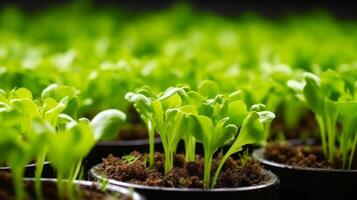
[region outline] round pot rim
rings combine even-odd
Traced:
[[[123,140],[105,141],[100,141],[95,145],[99,146],[114,145],[127,146],[131,146],[148,145],[149,143],[149,139],[138,139],[134,140]],[[161,143],[161,142],[160,138],[155,138],[155,144]]]
[[[299,171],[314,172],[333,173],[357,173],[357,169],[352,169],[348,170],[342,169],[335,169],[323,168],[303,167],[296,166],[280,163],[279,163],[265,159],[263,156],[263,154],[265,150],[265,148],[262,148],[254,150],[252,155],[254,159],[265,165],[269,165],[274,167],[288,169]]]
[[[269,182],[260,185],[254,186],[250,186],[235,188],[216,188],[212,189],[190,188],[177,188],[150,186],[141,185],[119,181],[112,179],[106,179],[109,184],[137,189],[150,190],[160,191],[179,192],[234,192],[258,190],[260,189],[267,188],[271,187],[277,184],[279,184],[279,178],[272,172],[268,170],[264,169],[262,171],[271,177],[269,181]],[[96,180],[101,180],[105,179],[105,178],[100,175],[97,173],[97,169],[100,164],[98,164],[91,168],[89,172],[89,176],[93,176]]]
[[[24,167],[26,168],[31,167],[36,167],[37,165],[37,163],[30,163],[32,164],[28,164]],[[0,167],[0,170],[8,170],[12,169],[8,166],[2,166],[4,167]],[[50,161],[45,161],[43,164],[45,165],[50,164]]]
[[[112,192],[119,193],[124,195],[127,196],[131,195],[133,198],[133,200],[145,200],[145,198],[140,194],[134,191],[131,191],[127,188],[122,187],[114,185],[107,184],[106,186],[106,190]],[[94,184],[95,185],[99,188],[101,187],[101,184],[97,182],[88,181],[82,180],[75,180],[74,183],[78,185],[83,186],[89,187]],[[57,179],[53,178],[41,178],[40,180],[45,183],[48,182],[57,182]],[[35,178],[25,178],[22,180],[27,181],[35,181]]]

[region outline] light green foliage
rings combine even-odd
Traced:
[[[185,83],[209,98],[213,98],[218,93],[227,93],[240,89],[248,93],[242,95],[248,106],[258,103],[264,103],[269,111],[275,112],[279,105],[290,106],[289,110],[297,110],[287,97],[283,88],[279,88],[282,80],[298,73],[300,69],[318,73],[328,68],[338,69],[343,64],[349,65],[355,61],[357,49],[355,43],[357,30],[353,23],[336,20],[325,13],[315,13],[304,16],[288,16],[281,20],[274,21],[254,15],[240,16],[233,19],[196,11],[188,5],[178,5],[168,10],[146,13],[128,13],[125,9],[118,12],[103,8],[95,8],[85,3],[77,3],[34,15],[15,8],[5,8],[1,11],[0,52],[0,83],[2,88],[9,90],[15,87],[28,87],[37,97],[49,83],[64,84],[76,87],[80,90],[78,117],[86,117],[91,118],[104,109],[114,108],[127,111],[129,103],[124,100],[125,94],[144,84],[148,85],[156,91],[161,91],[170,86]],[[295,126],[298,116],[285,112],[291,126]],[[76,118],[72,112],[74,106],[70,100],[64,113]],[[71,97],[64,88],[60,89],[51,85],[51,90],[62,91],[57,94]],[[198,84],[207,79],[217,81],[217,85],[206,83]],[[54,98],[57,102],[61,99]]]
[[[321,140],[324,153],[330,162],[334,162],[334,158],[339,155],[341,155],[343,163],[342,167],[347,169],[351,167],[355,150],[357,137],[356,130],[354,126],[356,118],[355,119],[356,103],[352,91],[347,87],[346,82],[341,76],[332,70],[328,70],[320,75],[320,77],[310,73],[305,73],[303,83],[293,82],[289,82],[289,86],[294,88],[300,96],[301,100],[305,101],[315,114],[320,130]],[[342,124],[342,132],[339,131],[338,124]]]
[[[222,159],[218,167],[212,182],[212,188],[214,188],[219,174],[226,160],[232,155],[242,150],[242,146],[250,144],[260,144],[265,141],[264,132],[264,124],[271,122],[275,117],[273,113],[269,111],[250,111],[246,116],[241,124],[240,129],[238,135],[232,145]]]
[[[155,114],[152,106],[153,96],[153,95],[149,89],[145,87],[144,87],[140,89],[135,93],[130,92],[125,95],[125,97],[128,101],[132,103],[142,119],[145,123],[147,126],[149,137],[149,164],[150,168],[154,168],[154,147],[155,133],[156,125]]]
[[[204,177],[205,187],[214,187],[216,180],[225,161],[233,154],[241,151],[243,146],[249,144],[258,144],[264,140],[264,123],[269,122],[275,117],[273,113],[266,111],[262,111],[258,112],[254,111],[248,111],[246,105],[240,100],[236,100],[232,102],[228,102],[223,96],[218,96],[214,99],[207,99],[207,101],[202,104],[199,114],[193,117],[196,122],[196,131],[193,132],[194,137],[204,145],[205,163]],[[234,139],[238,132],[239,129],[239,133],[231,147],[223,158],[219,167],[215,174],[212,186],[210,181],[211,171],[211,165],[214,153],[221,147]]]
[[[69,86],[53,84],[43,90],[41,94],[41,100],[45,102],[47,101],[50,105],[48,106],[51,106],[51,101],[50,103],[48,99],[52,99],[58,102],[64,101],[56,108],[50,108],[54,110],[50,112],[55,112],[64,113],[69,115],[73,117],[77,117],[78,103],[78,99],[77,97],[79,92],[74,88]],[[61,106],[66,108],[63,110],[61,110]]]
[[[213,157],[216,151],[224,145],[234,140],[232,146],[225,156],[220,166],[215,175],[215,181],[225,161],[229,156],[242,150],[243,145],[261,143],[264,139],[264,124],[271,121],[275,116],[273,113],[264,110],[265,106],[261,104],[253,105],[251,111],[247,109],[246,104],[240,99],[240,91],[236,91],[230,94],[225,95],[219,94],[217,84],[213,81],[204,81],[199,88],[200,92],[191,91],[188,87],[171,87],[155,96],[146,88],[139,89],[137,93],[127,93],[126,98],[133,103],[142,118],[147,124],[151,121],[160,137],[163,144],[165,156],[165,174],[173,167],[173,156],[180,140],[183,140],[185,144],[185,156],[186,160],[191,161],[195,160],[195,146],[196,142],[202,143],[204,150],[204,184],[206,188],[211,187],[211,167]],[[213,182],[212,187],[215,187]],[[209,90],[213,87],[212,91]]]
[[[0,11],[0,133],[0,163],[10,165],[14,173],[18,198],[22,199],[21,180],[24,165],[35,159],[39,166],[36,172],[37,181],[41,175],[43,163],[47,155],[59,172],[59,179],[69,178],[73,180],[77,175],[83,158],[99,139],[107,140],[115,137],[126,118],[125,114],[115,109],[120,109],[128,114],[127,119],[136,118],[128,112],[132,104],[148,128],[150,145],[149,166],[154,168],[154,148],[155,134],[159,134],[165,150],[165,173],[173,167],[173,156],[180,140],[184,140],[186,161],[195,161],[195,148],[197,142],[203,143],[205,154],[205,187],[213,187],[225,160],[248,144],[265,142],[271,138],[271,120],[275,117],[272,111],[283,120],[283,127],[291,130],[297,126],[302,114],[308,107],[314,112],[319,126],[323,150],[327,158],[332,161],[334,156],[342,156],[344,168],[350,169],[357,142],[355,117],[357,67],[354,63],[357,55],[357,28],[353,23],[339,21],[322,12],[299,17],[289,16],[281,20],[273,21],[252,15],[229,18],[196,11],[185,5],[178,5],[166,11],[143,13],[129,13],[123,9],[119,12],[104,8],[95,8],[85,3],[76,3],[60,8],[35,14],[27,13],[15,8],[5,8]],[[224,145],[231,142],[231,146],[211,181],[211,160],[215,152]],[[36,183],[37,197],[41,199],[40,185]],[[306,73],[302,79],[298,80],[305,71],[314,73]],[[71,190],[71,183],[66,190]]]
[[[112,139],[116,136],[119,129],[122,125],[126,119],[126,115],[122,112],[118,110],[114,109],[110,109],[101,112],[94,117],[91,122],[91,125],[94,130],[94,138],[97,142],[100,139],[104,140],[108,140]]]
[[[66,86],[51,85],[42,92],[41,99],[34,99],[33,95],[28,89],[22,88],[12,90],[8,93],[1,91],[0,98],[0,136],[0,148],[3,152],[0,157],[0,163],[9,165],[12,171],[16,194],[16,199],[24,199],[25,195],[22,186],[22,178],[25,166],[32,160],[36,160],[37,166],[35,175],[36,179],[35,185],[37,198],[43,200],[40,182],[44,162],[48,154],[48,159],[57,171],[59,180],[59,189],[62,195],[66,194],[73,195],[73,187],[72,182],[77,176],[81,165],[81,161],[88,153],[97,141],[110,137],[116,134],[126,118],[125,114],[118,110],[113,109],[104,111],[100,113],[91,121],[84,118],[77,120],[64,112],[69,111],[74,111],[69,113],[76,113],[77,108],[76,103],[77,96],[74,88]],[[63,182],[64,178],[70,179],[69,183]],[[72,109],[67,108],[72,104]]]
[[[194,103],[200,100],[200,96],[196,93],[191,92],[187,94],[184,88],[174,87],[169,88],[161,94],[155,95],[146,87],[138,89],[136,93],[127,93],[126,97],[134,106],[139,113],[141,117],[148,127],[150,144],[149,166],[153,168],[154,162],[154,139],[155,131],[159,134],[165,150],[165,172],[167,172],[173,167],[173,155],[176,151],[178,143],[183,137],[185,134],[185,139],[187,143],[191,143],[190,148],[190,160],[194,156],[192,144],[193,145],[193,138],[188,135],[190,131],[189,126],[185,126],[187,120],[185,117],[185,113],[196,112],[194,106],[182,106],[183,102],[187,103],[191,102]]]

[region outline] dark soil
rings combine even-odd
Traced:
[[[313,168],[321,168],[338,169],[342,169],[342,163],[340,158],[336,157],[333,162],[328,162],[322,151],[321,146],[308,146],[304,145],[292,146],[288,144],[284,143],[269,143],[266,147],[264,153],[264,157],[265,159],[279,163],[291,165],[296,167]],[[357,169],[357,164],[355,161],[352,166],[352,169]]]
[[[79,190],[75,193],[78,195],[78,200],[113,200],[114,194],[112,195],[104,192],[93,185],[89,187],[81,187],[76,189]],[[12,181],[10,173],[0,172],[0,200],[13,200],[15,199]],[[60,199],[57,193],[57,188],[56,183],[45,182],[47,183],[42,185],[43,191],[44,199],[49,200],[58,200]],[[24,182],[24,186],[27,196],[26,200],[36,200],[36,197],[34,187],[34,182]],[[119,198],[118,194],[116,199],[125,200],[130,200],[133,198],[124,196],[120,197]],[[63,199],[68,200],[68,198]]]
[[[138,152],[132,152],[131,155],[136,156],[137,160],[130,163],[125,162],[125,160],[109,155],[99,166],[99,173],[108,178],[124,182],[150,186],[185,188],[203,188],[203,179],[204,161],[202,157],[198,155],[195,162],[186,162],[183,154],[176,154],[174,157],[174,168],[165,176],[163,172],[164,168],[164,155],[161,153],[155,153],[155,167],[151,171],[148,167],[147,156]],[[258,185],[268,182],[271,178],[262,172],[263,169],[259,163],[251,159],[246,159],[244,162],[230,158],[226,162],[218,179],[216,187],[219,188],[233,188]],[[220,161],[222,156],[218,155],[216,159],[214,159],[212,166],[212,173],[214,173]]]

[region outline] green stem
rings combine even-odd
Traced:
[[[329,155],[328,160],[331,162],[333,162],[333,159],[335,155],[335,143],[336,129],[335,125],[336,121],[334,117],[332,115],[332,118],[327,118],[328,132],[327,130],[328,143]]]
[[[195,138],[191,136],[189,136],[185,141],[185,157],[186,161],[194,161],[195,159],[195,155],[196,151],[195,153],[196,143]]]
[[[170,156],[168,152],[166,151],[164,151],[165,158],[163,159],[165,159],[164,162],[164,171],[165,175],[168,173]]]
[[[82,164],[82,159],[80,159],[75,166],[74,171],[74,172],[71,176],[71,182],[73,182],[78,176],[80,172]]]
[[[150,169],[154,168],[154,153],[155,137],[155,130],[152,122],[150,121],[148,121],[147,126],[148,126],[149,136],[149,167]]]
[[[169,165],[171,157],[170,154],[170,150],[168,142],[166,135],[166,133],[167,132],[163,131],[160,133],[160,137],[162,142],[165,158],[164,163],[164,173],[167,174],[169,170]]]
[[[204,170],[204,188],[209,188],[210,184],[211,167],[212,163],[213,155],[209,153],[205,153]]]
[[[351,169],[355,153],[355,151],[357,144],[357,136],[355,133],[355,135],[352,148],[348,164],[348,169]]]
[[[212,183],[211,188],[214,188],[216,184],[216,182],[223,166],[225,162],[230,156],[231,155],[228,151],[222,159],[215,173]]]
[[[68,180],[68,182],[64,182],[67,184],[65,185],[67,190],[66,189],[69,198],[70,200],[74,200],[76,199],[75,196],[74,189],[75,185],[73,184],[74,182],[74,180]]]
[[[59,199],[62,199],[63,200],[65,196],[64,185],[63,177],[63,173],[59,170],[58,169],[57,178],[57,186]]]
[[[323,151],[326,157],[328,158],[328,152],[326,138],[326,132],[324,120],[321,116],[317,115],[315,115],[316,120],[318,124],[320,131],[321,142]]]
[[[14,189],[15,187],[16,200],[23,200],[25,197],[25,193],[23,187],[23,179],[22,181],[24,169],[23,167],[15,167],[13,168],[12,169],[13,179]]]
[[[169,165],[171,157],[170,154],[170,150],[167,137],[165,130],[164,130],[160,132],[160,137],[163,147],[165,157],[164,166],[164,171],[166,175],[169,170]]]
[[[346,169],[348,153],[345,149],[346,148],[341,148],[342,156],[342,168],[345,169]]]
[[[270,136],[271,126],[272,122],[268,122],[265,124],[264,131],[264,141],[268,141],[268,140]]]
[[[166,174],[172,169],[173,165],[173,154],[171,150],[165,150],[165,166],[164,164],[165,170],[165,174]]]
[[[72,166],[68,177],[68,181],[64,182],[65,184],[66,191],[69,198],[71,200],[75,199],[75,195],[74,190],[75,185],[73,184],[75,179],[77,178],[80,172],[82,164],[82,159],[78,159],[80,160],[78,161]]]
[[[346,139],[346,131],[343,130],[340,137],[340,146],[339,151],[342,155],[342,168],[345,169],[347,164],[348,150],[346,142],[349,142]]]
[[[44,164],[46,157],[46,150],[45,150],[37,157],[36,162],[35,179],[35,188],[36,198],[39,200],[44,200],[42,192],[41,180]]]

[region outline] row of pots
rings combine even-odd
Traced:
[[[264,149],[255,149],[252,156],[261,163],[272,178],[270,182],[264,185],[243,188],[221,189],[204,190],[200,189],[185,189],[163,188],[143,186],[126,183],[114,180],[109,180],[109,184],[125,187],[130,187],[141,193],[150,199],[164,198],[173,199],[215,199],[220,197],[224,194],[225,199],[294,199],[335,199],[344,196],[353,195],[357,194],[357,170],[326,169],[308,168],[301,168],[269,161],[264,158]],[[88,157],[87,169],[89,170],[89,178],[96,180],[101,180],[102,178],[97,172],[95,164],[100,163],[102,158],[106,157],[109,153],[118,156],[129,153],[134,150],[142,152],[147,152],[148,140],[137,140],[135,141],[123,141],[101,142],[95,147]],[[293,145],[307,144],[299,140],[292,140],[288,142]],[[162,149],[160,140],[156,140],[156,149],[160,151]],[[308,145],[314,145],[314,141],[308,140]]]
[[[117,181],[112,179],[108,180],[109,186],[107,191],[126,195],[131,191],[123,188],[132,188],[138,193],[134,193],[133,199],[144,199],[139,193],[149,199],[216,199],[224,196],[225,199],[266,199],[268,200],[273,199],[334,199],[357,194],[357,170],[318,169],[314,168],[299,168],[266,160],[263,156],[264,149],[255,149],[252,156],[261,163],[265,168],[264,172],[270,177],[270,181],[263,185],[238,188],[228,188],[204,190],[204,189],[149,187]],[[85,160],[85,165],[86,169],[89,173],[89,179],[100,182],[104,179],[98,173],[96,164],[100,163],[102,158],[106,157],[109,154],[120,156],[129,153],[134,150],[142,152],[147,152],[148,140],[133,140],[135,141],[99,142]],[[54,177],[54,172],[48,163],[45,165],[43,177],[49,178]],[[25,177],[33,177],[34,173],[35,163],[26,167]],[[79,181],[76,183],[86,187],[93,182]],[[156,149],[160,151],[161,147],[160,140],[156,140]],[[43,179],[44,183],[51,181],[56,181],[53,179]],[[0,171],[9,170],[9,168],[1,167]],[[301,142],[292,141],[291,144],[296,144]],[[25,181],[32,181],[32,179],[28,179]]]

